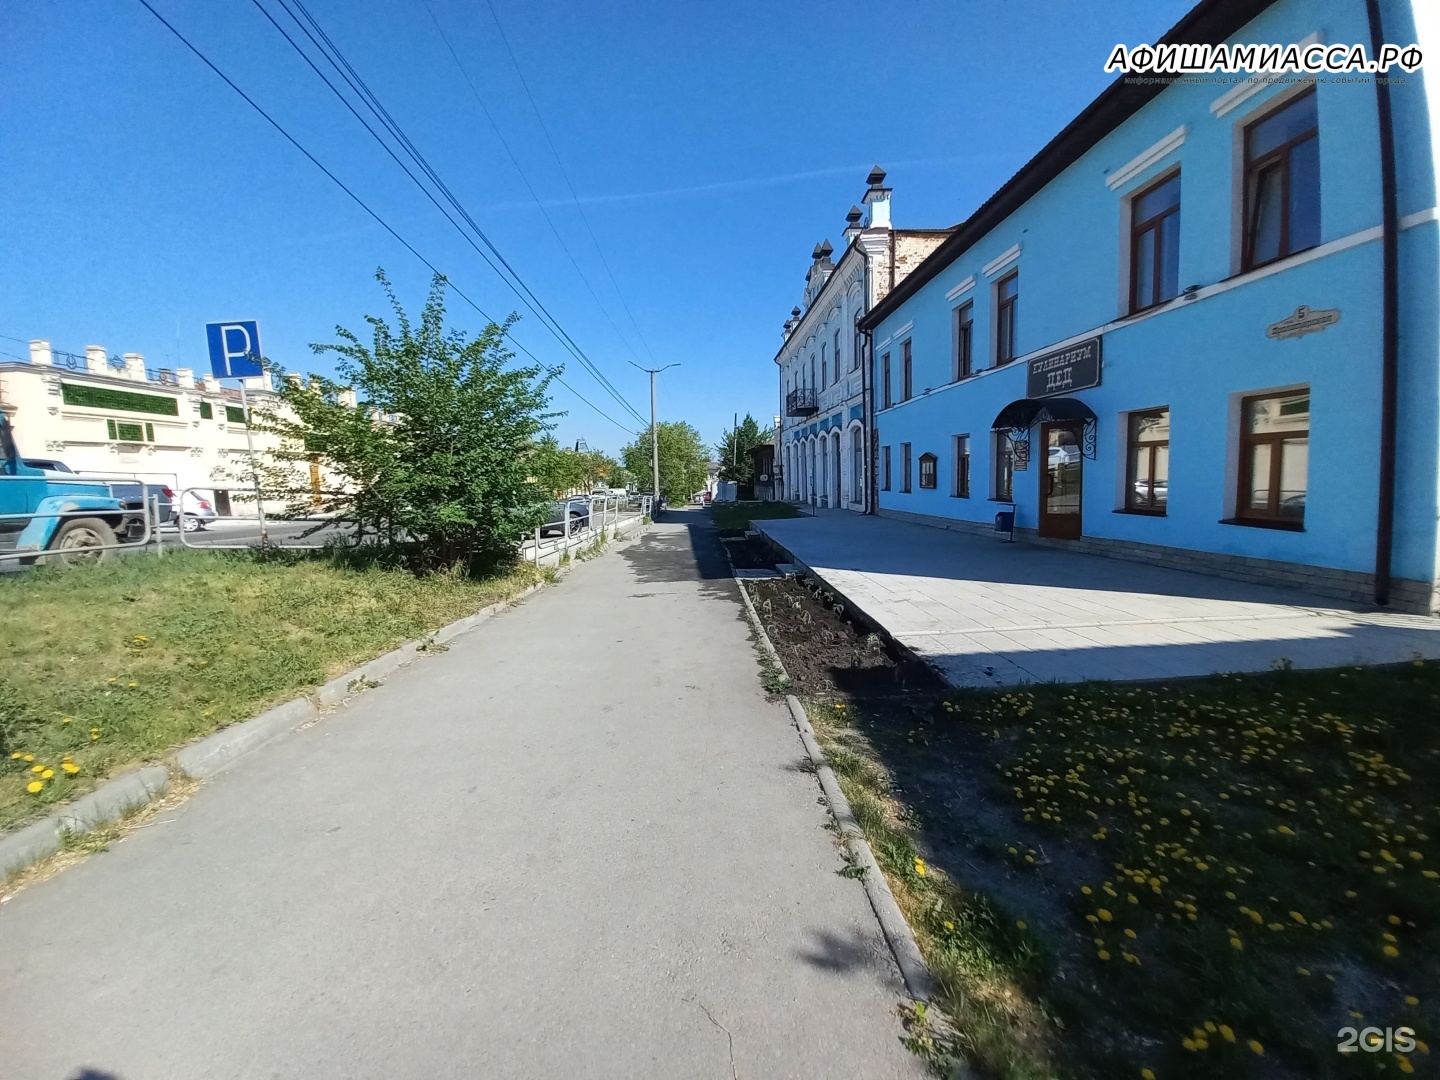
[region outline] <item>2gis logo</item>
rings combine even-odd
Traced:
[[[1362,1029],[1347,1027],[1341,1028],[1337,1034],[1337,1051],[1341,1053],[1376,1052],[1409,1053],[1416,1048],[1416,1034],[1413,1028],[1403,1026],[1395,1028],[1366,1027]]]

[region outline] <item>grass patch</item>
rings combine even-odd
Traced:
[[[955,696],[940,712],[988,742],[1009,826],[992,848],[1038,898],[1033,910],[1066,963],[1044,991],[1077,1040],[1075,1064],[1090,1075],[1183,1077],[1402,1075],[1425,1064],[1440,1016],[1433,990],[1440,980],[1440,726],[1440,665],[1418,662],[1398,668],[1224,676],[1166,687],[1098,684]],[[1424,1050],[1338,1055],[1336,1032],[1344,1027],[1415,1028]]]
[[[734,503],[712,504],[711,510],[712,520],[717,529],[724,531],[746,530],[752,520],[790,518],[800,516],[800,511],[794,504],[782,502],[762,502],[745,504]]]
[[[490,604],[512,598],[550,573],[522,564],[485,578],[442,573],[419,578],[398,569],[344,565],[327,558],[195,551],[168,552],[162,559],[139,556],[74,567],[45,568],[0,578],[0,828],[11,827],[91,789],[107,776],[314,688],[343,671]]]
[[[917,845],[912,811],[896,796],[894,780],[864,733],[855,709],[845,703],[807,703],[806,709],[819,742],[901,910],[914,933],[934,979],[937,1000],[954,1030],[933,1031],[922,1016],[907,1018],[908,1044],[941,1075],[951,1075],[962,1056],[992,1076],[1009,1078],[1052,1077],[1050,1048],[1053,1020],[1039,1003],[1038,987],[1049,968],[1047,957],[1023,920],[1012,920],[992,899],[967,889],[921,855]]]

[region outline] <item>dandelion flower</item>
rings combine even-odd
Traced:
[[[1263,1055],[1264,1051],[1263,1045],[1257,1040],[1251,1038],[1247,1044],[1252,1051],[1258,1055]]]
[[[40,774],[42,780],[47,780],[53,778],[54,774],[53,768],[45,768]]]
[[[1390,958],[1398,957],[1399,951],[1397,947],[1387,943],[1383,948],[1384,955]]]
[[[62,769],[68,774],[73,776],[79,772],[79,767],[72,762],[67,761],[67,762],[62,763]]]
[[[1016,920],[1016,925],[1018,929],[1024,930],[1028,928],[1027,923],[1023,920]]]
[[[36,759],[35,758],[34,754],[24,754],[21,759],[27,763],[32,762]]]
[[[1233,1043],[1237,1040],[1233,1030],[1230,1026],[1221,1023],[1218,1027],[1219,1033],[1226,1042]]]
[[[37,794],[43,790],[44,784],[42,781],[36,780],[30,782],[27,786],[26,791],[32,794]]]

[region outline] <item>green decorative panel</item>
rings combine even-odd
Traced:
[[[115,422],[118,441],[145,442],[145,430],[141,423],[123,422]]]
[[[146,441],[151,442],[155,441],[154,427],[153,423],[147,423],[144,425]]]
[[[244,410],[240,407],[227,405],[225,409],[227,422],[244,425],[246,421]]]
[[[200,415],[202,419],[213,419],[213,409],[211,403],[203,400],[200,404]]]
[[[115,440],[118,438],[117,434],[116,421],[112,419],[106,419],[107,431],[107,437],[111,440]]]
[[[108,409],[157,415],[178,416],[178,401],[172,397],[62,382],[62,400],[68,405]]]

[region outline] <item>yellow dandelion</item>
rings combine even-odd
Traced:
[[[1027,923],[1023,920],[1016,920],[1016,925],[1018,929],[1024,930],[1028,928]]]
[[[1263,1045],[1257,1040],[1251,1038],[1247,1044],[1252,1051],[1258,1055],[1263,1055],[1264,1051]]]
[[[44,784],[42,781],[36,780],[27,784],[26,791],[32,794],[37,794],[43,790]]]
[[[40,774],[42,780],[47,780],[53,778],[54,774],[53,768],[45,768]]]
[[[1398,957],[1399,951],[1397,947],[1387,943],[1383,948],[1384,955],[1390,958]]]
[[[1237,1040],[1232,1028],[1224,1024],[1219,1024],[1218,1029],[1219,1033],[1226,1042],[1233,1043]]]
[[[79,772],[79,767],[72,762],[67,761],[67,762],[62,763],[62,769],[68,774],[73,776]]]

